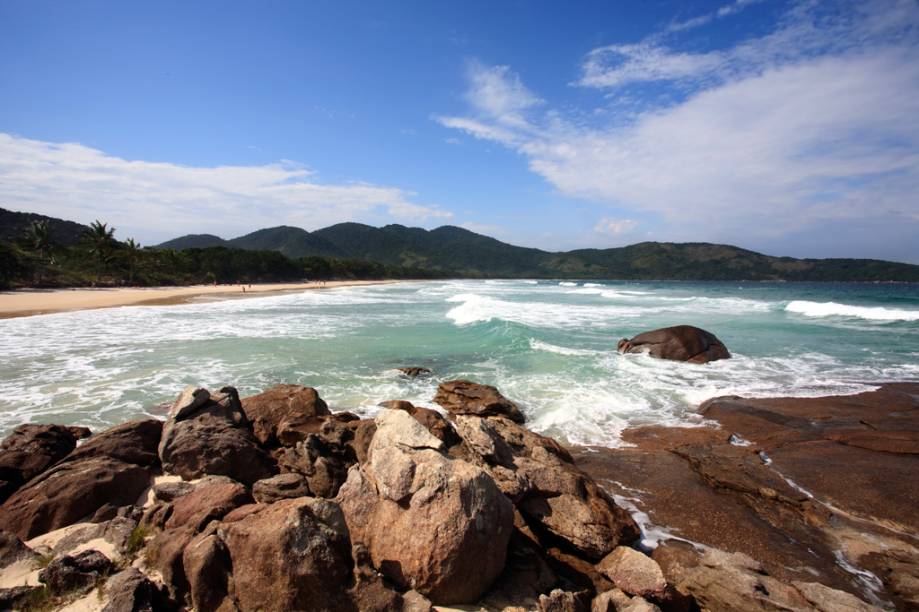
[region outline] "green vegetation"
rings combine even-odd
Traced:
[[[773,257],[731,246],[702,243],[682,244],[647,242],[620,248],[579,250],[559,253],[515,246],[452,225],[430,230],[393,225],[378,228],[356,223],[343,223],[313,232],[286,226],[265,229],[227,241],[209,234],[186,235],[153,248],[142,248],[132,239],[122,243],[114,239],[114,229],[98,220],[90,226],[0,209],[0,220],[8,222],[0,236],[0,287],[47,286],[181,285],[203,283],[241,283],[294,281],[308,279],[451,278],[560,278],[654,280],[919,281],[919,265],[860,259],[801,259]]]

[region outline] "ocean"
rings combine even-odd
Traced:
[[[315,386],[331,408],[372,416],[381,400],[404,399],[429,407],[439,381],[462,377],[494,385],[523,408],[531,428],[574,444],[618,445],[622,429],[637,424],[702,425],[695,409],[703,400],[720,395],[771,396],[811,396],[861,392],[877,382],[919,380],[919,286],[900,284],[822,284],[727,282],[614,282],[491,280],[423,282],[344,288],[207,303],[103,309],[0,320],[0,436],[22,422],[82,424],[95,430],[144,415],[165,416],[161,403],[171,401],[186,385],[237,386],[244,396],[281,382]],[[676,323],[697,325],[716,334],[733,353],[733,358],[700,366],[616,353],[618,339]],[[399,366],[423,366],[434,370],[434,377],[408,380],[396,373]]]

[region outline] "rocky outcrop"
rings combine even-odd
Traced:
[[[290,446],[305,439],[307,435],[317,433],[326,416],[331,414],[327,406],[314,388],[295,385],[278,385],[260,394],[242,399],[242,405],[245,413],[252,423],[254,434],[261,444],[271,447],[281,445]]]
[[[517,405],[506,398],[493,386],[479,384],[466,380],[454,380],[440,384],[433,401],[441,406],[451,414],[466,414],[484,417],[489,416],[504,416],[517,423],[523,423],[525,418]]]
[[[165,424],[158,450],[163,470],[178,475],[187,480],[199,478],[205,475],[224,475],[247,485],[276,473],[276,466],[270,457],[258,444],[249,427],[249,422],[243,410],[235,389],[227,387],[213,397],[207,390],[190,388],[182,393],[172,407],[169,418]]]
[[[144,467],[151,467],[159,464],[158,448],[164,424],[156,418],[125,423],[111,428],[89,438],[65,459],[69,462],[94,457],[103,456]]]
[[[0,445],[0,504],[25,483],[68,455],[76,446],[77,438],[69,427],[57,425],[47,425],[25,424],[17,427]]]
[[[405,411],[384,409],[376,418],[377,430],[371,445],[368,463],[352,469],[338,496],[353,540],[366,546],[375,568],[398,586],[415,589],[435,603],[468,603],[476,601],[502,571],[513,522],[513,506],[485,471],[463,460],[450,458],[441,452],[445,445]]]
[[[401,367],[396,369],[403,375],[408,378],[414,379],[415,378],[428,376],[432,374],[432,371],[430,369],[423,367],[412,366],[408,367]]]
[[[646,353],[656,358],[702,364],[717,360],[730,358],[730,353],[724,344],[712,333],[693,326],[680,325],[642,333],[630,339],[620,339],[617,350],[621,353]]]
[[[112,561],[96,550],[88,550],[72,556],[63,556],[53,559],[39,575],[39,579],[54,593],[65,593],[76,590],[84,591],[94,586],[113,569]]]

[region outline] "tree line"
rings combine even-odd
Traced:
[[[391,266],[369,261],[320,257],[289,258],[278,252],[246,250],[220,247],[186,249],[181,251],[143,247],[133,239],[119,241],[114,238],[115,228],[98,220],[93,222],[75,244],[65,245],[56,240],[48,221],[33,221],[16,241],[0,242],[0,288],[44,287],[98,287],[285,282],[312,280],[406,278],[435,278],[443,275],[434,271]]]

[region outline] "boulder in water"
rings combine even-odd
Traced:
[[[690,325],[680,325],[642,333],[630,339],[621,339],[618,344],[619,353],[639,353],[646,352],[656,358],[694,363],[706,363],[717,360],[730,358],[730,353],[724,344],[713,334],[705,330]]]

